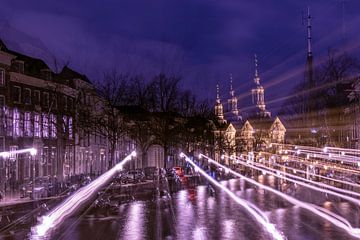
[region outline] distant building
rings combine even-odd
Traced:
[[[60,73],[54,73],[44,61],[21,54],[8,49],[2,41],[0,42],[0,151],[11,151],[33,147],[37,149],[37,155],[32,158],[27,154],[11,154],[8,158],[0,160],[0,176],[1,184],[0,189],[15,188],[19,185],[29,181],[34,177],[55,177],[60,181],[72,176],[82,174],[99,174],[108,168],[105,160],[107,153],[107,143],[105,139],[97,134],[86,131],[80,123],[79,105],[84,110],[86,106],[94,111],[93,104],[96,97],[94,88],[89,80],[84,76],[65,66]]]
[[[271,143],[285,143],[285,137],[286,129],[279,117],[271,118],[271,113],[266,109],[265,96],[265,91],[260,82],[260,78],[258,72],[258,67],[257,58],[255,54],[255,71],[254,82],[256,86],[251,90],[252,100],[255,110],[248,113],[246,117],[240,115],[240,110],[238,107],[238,100],[232,85],[232,76],[230,76],[230,97],[227,101],[227,106],[225,113],[219,94],[219,87],[217,84],[217,89],[215,105],[215,113],[216,119],[213,132],[214,134],[214,146],[215,150],[214,155],[215,160],[220,161],[222,153],[230,156],[235,155],[239,155],[244,152],[262,149],[263,148]]]

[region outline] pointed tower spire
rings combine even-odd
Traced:
[[[258,74],[258,63],[257,56],[255,53],[254,57],[255,63],[255,75],[254,80],[255,84],[260,85],[260,78]]]
[[[305,75],[304,79],[307,93],[303,102],[303,110],[304,114],[303,115],[304,121],[312,127],[314,126],[314,122],[316,118],[316,97],[314,92],[313,91],[316,85],[315,80],[313,74],[314,76],[312,45],[312,25],[311,20],[312,18],[310,13],[310,9],[308,6],[307,19],[307,53],[306,64]]]
[[[311,20],[310,7],[308,7],[307,20],[307,56],[310,57],[312,56],[312,52],[311,39],[311,28],[312,28],[311,24]]]
[[[264,117],[270,117],[271,115],[272,114],[268,111],[266,109],[265,99],[264,94],[265,90],[264,89],[261,85],[260,82],[260,78],[258,72],[258,63],[257,56],[256,54],[254,55],[255,59],[255,74],[254,81],[256,85],[256,87],[251,90],[252,94],[252,100],[255,105],[256,105],[257,113],[259,116]]]
[[[224,120],[223,106],[220,99],[219,90],[219,86],[217,83],[216,88],[216,95],[215,110],[215,114],[219,121],[221,122],[225,121]]]
[[[230,96],[233,97],[234,96],[233,83],[233,79],[232,74],[231,72],[229,76],[230,78]]]

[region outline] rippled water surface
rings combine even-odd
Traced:
[[[142,201],[135,201],[121,205],[116,213],[109,214],[91,211],[91,214],[86,213],[79,218],[69,219],[53,238],[57,239],[77,239],[81,240],[100,239],[127,239],[131,240],[144,239],[264,239],[271,238],[253,218],[240,206],[221,191],[217,190],[215,196],[211,196],[206,186],[199,186],[194,189],[185,189],[173,194],[171,201],[166,199]],[[241,180],[235,179],[221,182],[242,198],[251,202],[265,212],[269,219],[284,235],[288,239],[310,240],[347,239],[352,239],[347,233],[306,210],[294,206],[282,200],[274,194],[266,193],[262,189],[249,187]],[[347,203],[326,201],[321,206],[339,213],[348,218],[353,226],[359,226],[360,211]],[[274,185],[274,180],[270,176],[257,179],[270,185]]]

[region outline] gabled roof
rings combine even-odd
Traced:
[[[244,128],[249,128],[251,130],[255,129],[253,127],[248,120],[246,121],[245,122],[240,129],[240,131],[244,131],[246,129]]]
[[[276,117],[272,124],[270,128],[271,130],[274,126],[275,127],[276,124],[279,124],[281,129],[282,127],[286,132],[286,129],[284,125],[280,119],[279,117]]]
[[[253,118],[248,120],[252,127],[256,130],[269,130],[273,123],[273,120],[270,118]]]
[[[89,79],[88,79],[86,75],[82,74],[79,73],[72,69],[67,66],[64,66],[60,73],[58,74],[61,78],[68,79],[81,79],[87,82],[91,83]]]
[[[16,58],[15,60],[19,60],[24,62],[24,73],[27,75],[33,76],[34,77],[41,78],[41,70],[47,69],[51,70],[48,66],[43,60],[28,56],[18,52],[8,49],[3,41],[0,38],[0,44],[1,50],[17,57]]]

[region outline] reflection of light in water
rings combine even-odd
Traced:
[[[87,185],[81,188],[74,193],[68,197],[61,203],[47,214],[41,217],[40,223],[31,228],[31,238],[34,239],[49,237],[49,232],[60,225],[69,217],[75,213],[89,201],[95,194],[98,191],[111,181],[113,177],[122,169],[124,164],[129,161],[136,156],[136,152],[134,150],[131,154],[126,157],[119,163]]]
[[[343,202],[339,203],[339,208],[340,208],[342,213],[346,215],[349,215],[351,211],[350,204],[347,202]]]
[[[276,210],[271,212],[271,214],[275,219],[276,224],[279,228],[280,229],[285,229],[284,224],[287,219],[284,219],[284,217],[286,213],[287,209],[281,208],[277,209]]]
[[[206,234],[206,228],[204,227],[196,227],[194,231],[193,232],[193,239],[196,240],[203,240],[207,239]]]
[[[329,210],[331,210],[332,206],[331,207],[332,203],[330,201],[326,201],[326,203],[325,201],[323,205],[324,207],[325,208]]]
[[[234,224],[235,226],[234,220],[229,220],[229,219],[227,220],[223,220],[222,225],[223,232],[221,240],[222,239],[234,239],[235,236],[234,235],[235,230],[234,229]]]
[[[229,182],[229,189],[232,191],[236,191],[237,189],[237,181],[238,183],[237,179],[230,179]]]
[[[197,210],[196,214],[197,216],[197,223],[200,225],[205,225],[207,220],[206,216],[206,199],[208,198],[207,191],[207,186],[199,186],[196,188],[197,196],[196,206]]]
[[[177,208],[176,212],[177,216],[176,229],[177,239],[188,239],[191,237],[191,233],[194,226],[194,222],[195,216],[193,206],[191,202],[189,201],[188,196],[188,191],[186,190],[182,190],[178,192],[177,197]]]
[[[145,234],[144,223],[144,210],[146,206],[143,203],[139,202],[133,202],[129,207],[128,215],[126,221],[125,225],[120,238],[118,239],[132,239],[130,240],[144,239]]]

